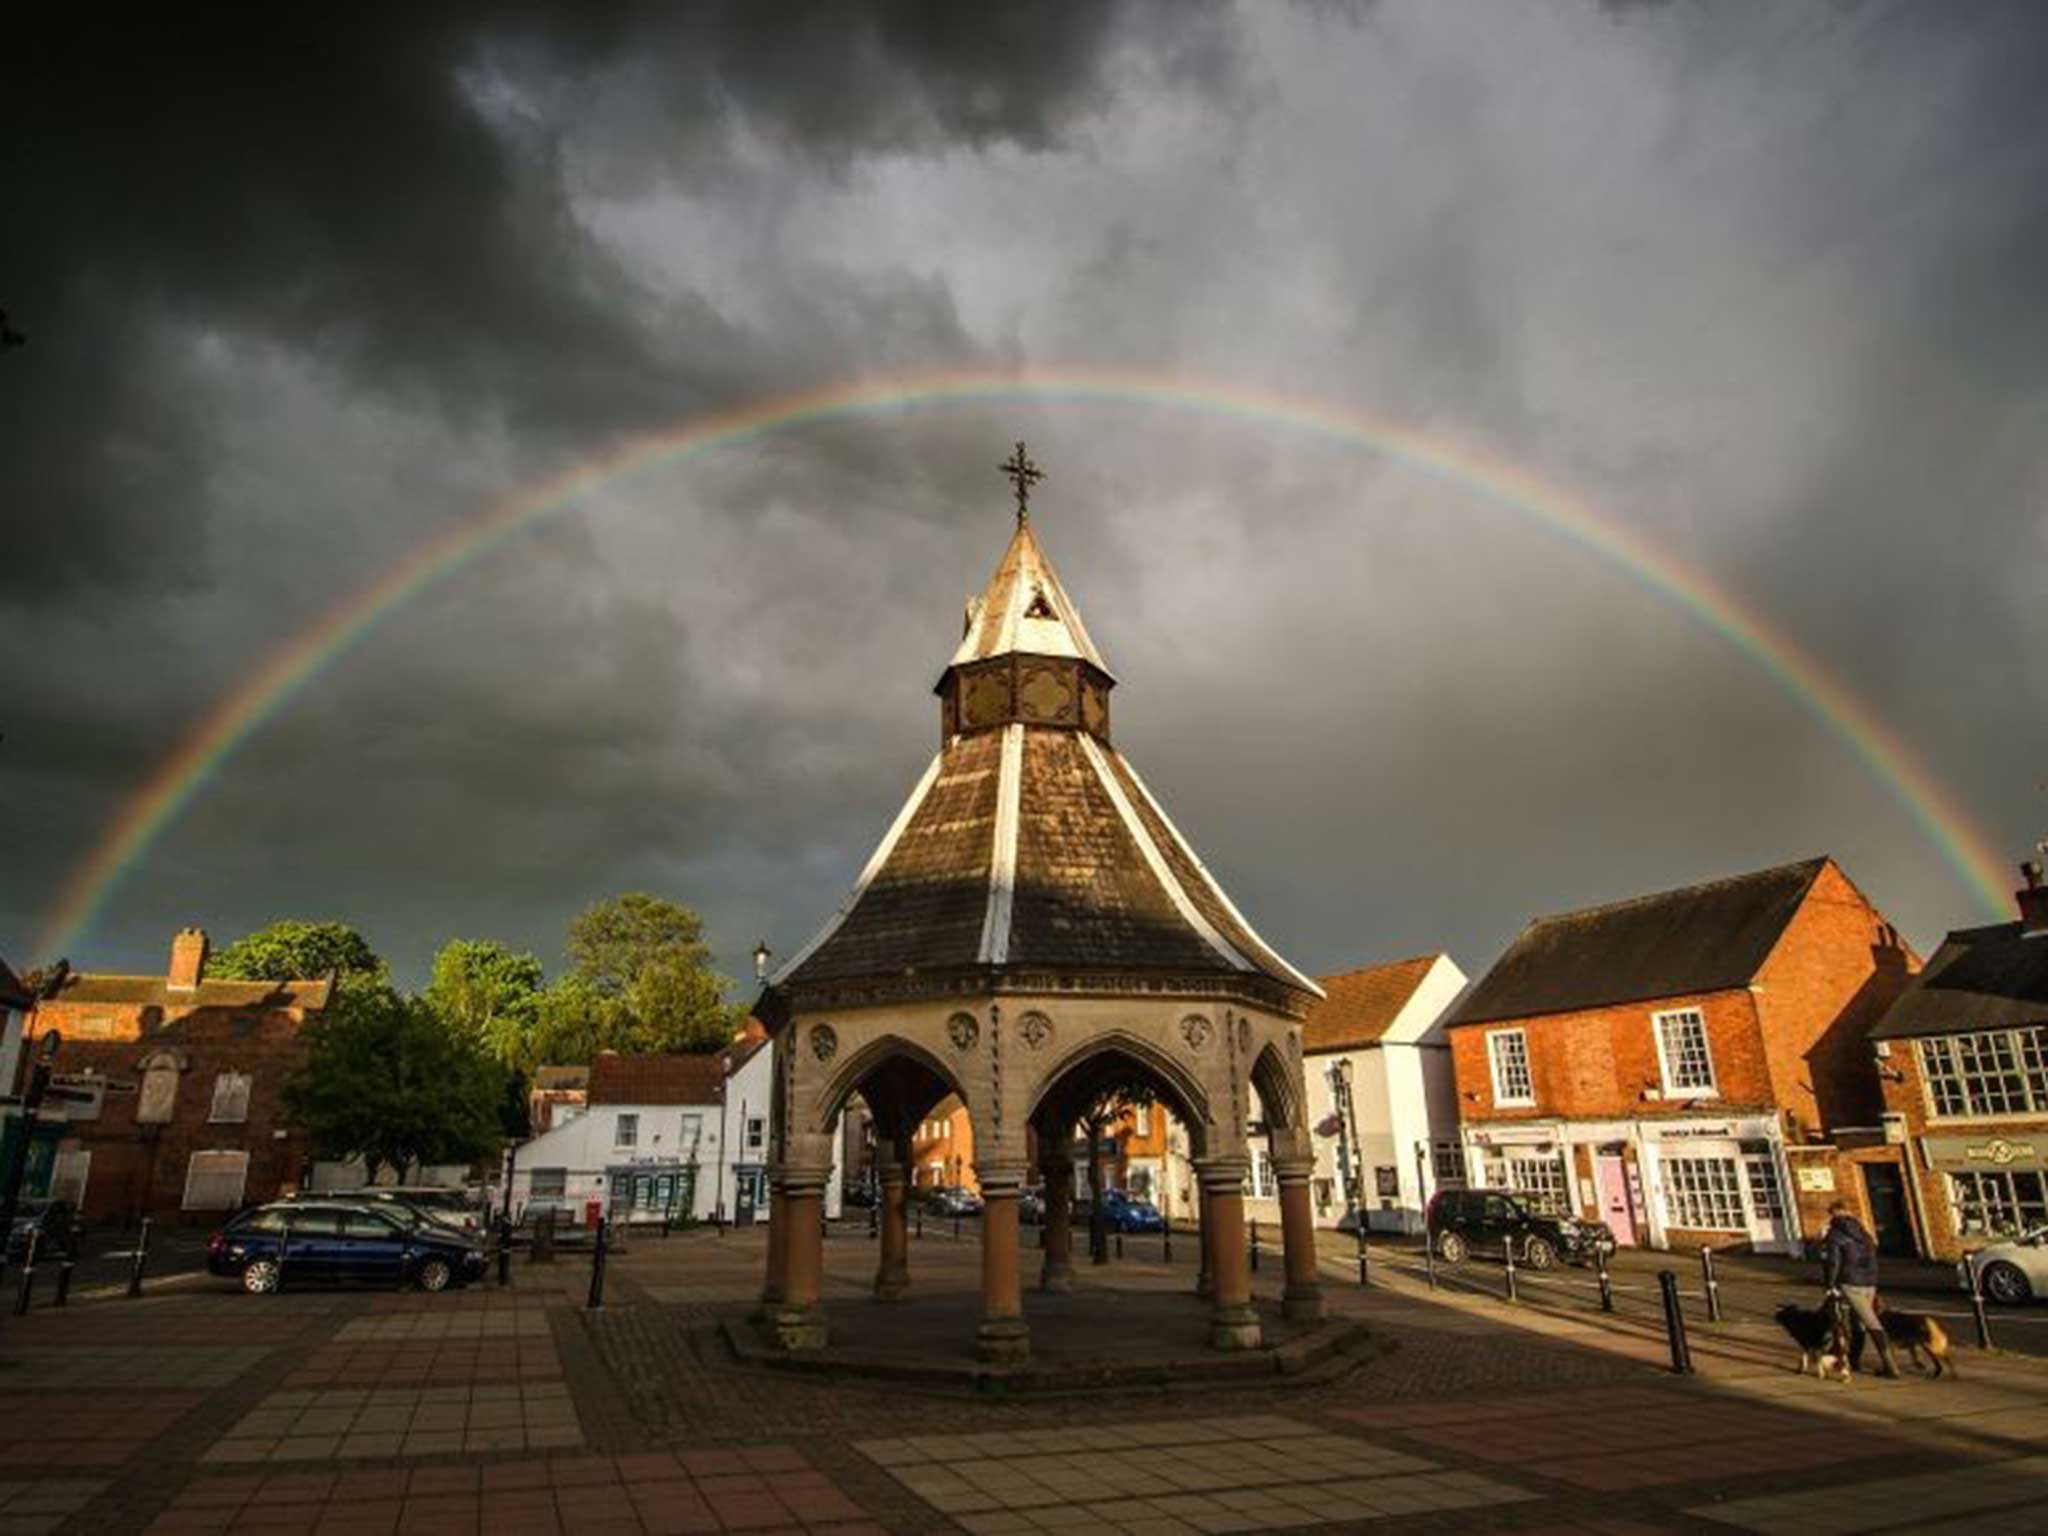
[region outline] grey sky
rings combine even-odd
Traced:
[[[1100,365],[1305,396],[1458,440],[1570,491],[1766,614],[1872,706],[2012,857],[2048,831],[2041,724],[2048,704],[2048,22],[2034,5],[1382,4],[1363,6],[691,6],[592,20],[584,7],[281,12],[262,29],[192,17],[30,36],[0,106],[0,302],[29,345],[0,355],[1,503],[0,954],[28,966],[57,887],[180,737],[299,627],[436,535],[640,434],[787,392],[906,370]],[[1476,975],[1527,916],[1827,851],[1923,946],[1984,909],[1836,735],[1701,621],[1520,511],[1367,451],[1276,426],[1147,405],[932,407],[790,430],[610,483],[411,601],[251,738],[123,885],[74,963],[152,969],[182,923],[225,937],[284,914],[352,920],[414,980],[442,939],[496,935],[556,962],[567,917],[594,896],[644,886],[697,904],[731,973],[759,933],[791,953],[839,897],[936,743],[934,680],[1008,531],[998,460],[1021,435],[1047,470],[1038,527],[1121,684],[1117,737],[1254,923],[1294,961],[1317,972],[1442,947]]]

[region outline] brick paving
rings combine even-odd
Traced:
[[[131,1536],[144,1531],[478,1532],[891,1531],[898,1532],[1359,1530],[1852,1531],[2048,1524],[2048,1370],[1963,1352],[1961,1381],[1819,1383],[1793,1375],[1782,1344],[1753,1329],[1695,1332],[1701,1378],[1681,1382],[1660,1371],[1659,1341],[1636,1326],[1475,1300],[1331,1285],[1332,1308],[1363,1319],[1390,1347],[1349,1376],[1030,1400],[949,1396],[740,1367],[714,1325],[745,1309],[758,1283],[762,1233],[640,1240],[614,1262],[605,1310],[583,1310],[588,1260],[518,1266],[515,1286],[447,1294],[294,1292],[258,1299],[206,1285],[13,1318],[0,1346],[0,1399],[18,1427],[0,1470],[0,1536]],[[978,1248],[937,1231],[913,1248],[914,1299],[900,1311],[904,1328],[956,1331],[978,1279]],[[1175,1265],[1140,1256],[1079,1277],[1121,1337],[1179,1302],[1193,1276],[1191,1244]],[[827,1243],[828,1305],[854,1317],[876,1250],[857,1235]],[[1045,1308],[1047,1350],[1078,1347]]]

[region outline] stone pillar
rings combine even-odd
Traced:
[[[783,1302],[786,1261],[787,1214],[779,1170],[771,1168],[768,1175],[770,1191],[769,1222],[764,1280],[760,1295],[760,1316],[766,1317]]]
[[[1199,1262],[1195,1293],[1198,1297],[1209,1298],[1214,1294],[1213,1271],[1210,1247],[1213,1225],[1207,1191],[1198,1182],[1196,1196],[1198,1219],[1197,1247]]]
[[[1021,1363],[1029,1357],[1029,1330],[1022,1313],[1019,1255],[1017,1197],[1025,1167],[1020,1163],[978,1163],[976,1169],[985,1206],[982,1215],[982,1287],[983,1317],[977,1333],[977,1355],[982,1361],[993,1363]]]
[[[878,1162],[878,1183],[880,1252],[874,1292],[878,1300],[891,1301],[903,1299],[909,1287],[907,1202],[907,1165],[893,1147],[887,1160]]]
[[[1289,1319],[1317,1319],[1324,1315],[1323,1297],[1318,1277],[1315,1228],[1311,1203],[1310,1180],[1313,1170],[1313,1158],[1290,1157],[1275,1160],[1274,1169],[1278,1184],[1282,1219],[1286,1283],[1283,1295],[1283,1312]]]
[[[1040,1154],[1045,1188],[1044,1213],[1044,1257],[1040,1286],[1048,1292],[1066,1292],[1072,1290],[1072,1214],[1074,1171],[1071,1159],[1048,1158]]]
[[[1252,1305],[1243,1202],[1243,1184],[1249,1169],[1248,1159],[1241,1157],[1202,1158],[1195,1165],[1206,1197],[1204,1237],[1213,1277],[1212,1347],[1228,1350],[1256,1348],[1262,1343],[1261,1325]]]
[[[776,1170],[781,1179],[782,1199],[775,1221],[784,1230],[781,1299],[768,1315],[768,1327],[778,1347],[790,1351],[821,1348],[827,1341],[827,1325],[821,1302],[823,1259],[822,1197],[830,1166],[785,1165]]]

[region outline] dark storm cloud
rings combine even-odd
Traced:
[[[6,568],[0,761],[0,950],[23,959],[51,891],[154,765],[276,646],[429,538],[618,443],[725,406],[890,371],[1093,361],[1306,395],[1442,435],[1553,483],[1755,606],[1851,683],[2015,850],[2038,836],[2048,492],[2038,360],[2048,329],[2044,26],[2033,7],[1759,6],[1464,6],[1366,5],[443,7],[78,28],[10,44],[21,88],[0,93],[1,300],[30,346],[0,355]],[[907,409],[794,429],[607,483],[408,602],[249,739],[158,844],[91,939],[92,964],[150,964],[180,922],[231,932],[286,912],[357,920],[413,975],[448,934],[494,934],[554,955],[566,915],[603,892],[646,885],[699,903],[731,968],[760,933],[787,953],[835,903],[935,743],[934,679],[1008,524],[994,461],[1021,435],[1048,469],[1039,527],[1123,685],[1117,737],[1269,939],[1314,969],[1446,945],[1475,972],[1525,916],[1828,849],[1921,941],[1977,912],[1895,799],[1811,713],[1710,628],[1507,500],[1272,423],[1123,402]]]

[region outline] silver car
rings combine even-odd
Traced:
[[[1974,1251],[1958,1266],[1959,1277],[1965,1289],[1970,1288],[1970,1270],[1974,1264],[1986,1300],[2005,1305],[2018,1305],[2038,1296],[2048,1296],[2048,1227],[2040,1227],[2018,1235],[1993,1241]]]

